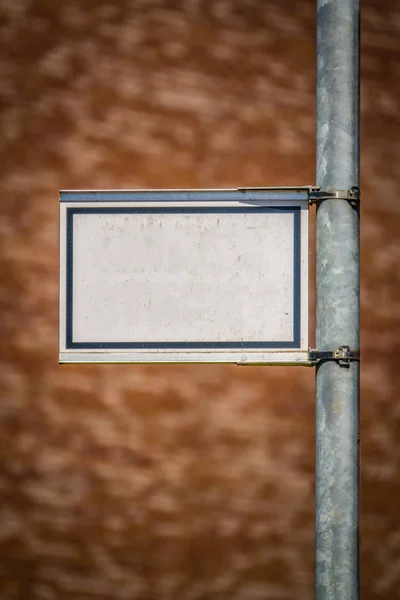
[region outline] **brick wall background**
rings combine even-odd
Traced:
[[[315,9],[314,1],[210,0],[91,0],[60,3],[47,0],[0,0],[0,386],[0,600],[171,600],[240,600],[313,598],[313,564],[314,375],[311,369],[249,368],[214,366],[57,366],[58,189],[62,188],[121,187],[214,187],[245,185],[290,185],[314,183]],[[399,140],[400,8],[393,0],[364,0],[362,51],[362,477],[361,561],[362,595],[365,600],[400,598],[400,407],[398,399],[400,212]]]

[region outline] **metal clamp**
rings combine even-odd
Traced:
[[[324,200],[332,200],[332,199],[348,201],[352,206],[358,206],[360,201],[360,189],[354,185],[351,189],[347,190],[313,190],[309,192],[309,205],[317,204]]]
[[[360,354],[359,350],[351,350],[349,346],[343,345],[332,351],[321,351],[313,349],[310,349],[309,354],[309,360],[312,365],[316,365],[323,361],[337,361],[339,365],[344,366],[349,366],[351,362],[360,362]]]

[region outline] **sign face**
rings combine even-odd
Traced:
[[[308,362],[308,191],[304,188],[271,189],[151,191],[82,191],[60,192],[60,362],[223,362],[245,364],[299,364]]]

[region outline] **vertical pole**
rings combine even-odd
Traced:
[[[358,546],[359,502],[359,363],[353,362],[348,366],[341,366],[332,360],[318,364],[316,375],[316,600],[355,600],[359,598],[359,550]],[[360,33],[359,24],[360,0],[317,0],[317,183],[323,190],[334,189],[344,190],[359,185],[359,61]],[[316,262],[317,320],[316,342],[318,350],[332,350],[346,344],[353,350],[359,350],[359,210],[343,200],[324,200],[318,205],[316,219]]]

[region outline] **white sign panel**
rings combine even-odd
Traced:
[[[88,191],[84,192],[61,192],[60,283],[60,362],[229,362],[243,364],[272,363],[299,364],[308,360],[308,192],[305,188],[283,189],[275,190]]]

